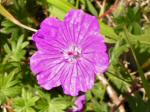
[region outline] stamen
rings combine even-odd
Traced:
[[[79,60],[79,59],[81,55],[81,49],[78,47],[74,45],[73,45],[68,48],[70,49],[65,50],[63,54],[64,54],[64,57],[66,61],[70,63],[74,63]]]

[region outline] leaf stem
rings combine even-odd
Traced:
[[[123,103],[120,105],[119,104],[121,101],[116,92],[111,86],[107,80],[104,76],[103,74],[98,74],[97,76],[98,78],[101,82],[106,88],[108,94],[112,101],[115,105],[119,105],[118,110],[119,108],[119,112],[125,112],[125,109]]]
[[[5,17],[12,22],[17,25],[28,30],[35,32],[37,32],[37,30],[28,26],[25,25],[20,22],[13,16],[0,4],[0,14]]]
[[[147,80],[146,79],[144,75],[144,73],[141,67],[140,66],[139,62],[136,56],[136,54],[134,48],[130,42],[130,41],[128,37],[127,29],[125,26],[124,31],[127,43],[130,45],[131,51],[132,53],[137,66],[138,72],[141,78],[143,85],[144,88],[146,92],[149,99],[150,99],[150,88]]]

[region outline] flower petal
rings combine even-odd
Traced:
[[[96,73],[95,75],[94,68],[93,64],[94,66],[94,64],[90,62],[85,59],[82,59],[82,61],[78,63],[78,70],[80,74],[78,78],[80,83],[80,90],[84,92],[86,92],[88,90],[92,89],[92,88],[94,84]]]
[[[65,65],[65,63],[63,62],[58,65],[46,71],[44,71],[39,74],[38,74],[37,78],[38,82],[39,83],[41,87],[46,88],[44,89],[49,90],[53,88],[54,87],[60,86],[61,85],[60,78],[64,69]],[[41,75],[42,77],[43,75],[47,77],[41,78]]]
[[[61,77],[61,84],[64,90],[64,93],[72,96],[77,96],[79,91],[79,87],[77,83],[77,75],[76,71],[75,66],[74,64],[72,64],[68,65],[65,69],[65,72],[64,73]]]
[[[101,55],[97,54],[95,55],[94,59],[96,63],[95,67],[96,69],[95,73],[98,74],[99,73],[103,73],[108,69],[109,63],[109,58],[107,53],[106,52],[102,52],[104,53],[101,53]]]
[[[64,90],[65,94],[68,94],[73,96],[77,96],[79,92],[80,91],[85,92],[93,87],[95,79],[94,68],[91,64],[90,65],[88,61],[84,62],[83,61],[77,64],[73,64],[69,66],[66,69],[65,67],[66,71],[61,77],[61,83]]]
[[[30,59],[30,67],[33,73],[37,74],[48,69],[49,68],[58,64],[62,62],[64,60],[61,58],[61,54],[55,53],[56,52],[50,53],[49,54],[42,52],[44,51],[39,51],[35,53]]]
[[[83,52],[87,52],[91,51],[98,52],[105,52],[106,50],[106,45],[104,44],[104,40],[102,36],[99,34],[93,35],[95,34],[91,35],[87,36],[88,37],[84,39],[80,44],[80,45],[82,48]]]
[[[60,50],[60,48],[65,48],[66,46],[66,44],[64,40],[60,34],[59,33],[60,26],[62,23],[62,22],[54,18],[47,18],[42,22],[41,27],[33,36],[33,40],[34,40],[38,49],[47,50],[47,49],[54,50]]]
[[[95,64],[95,71],[96,75],[98,73],[103,73],[108,67],[109,63],[108,59],[109,60],[108,56],[106,52],[106,48],[107,49],[105,44],[104,41],[103,37],[99,34],[95,34],[87,36],[87,38],[79,44],[82,46],[82,56],[86,59],[90,61],[94,64]]]
[[[100,30],[99,24],[98,21],[95,16],[92,16],[83,12],[82,10],[73,10],[75,9],[71,10],[65,18],[64,22],[70,29],[71,34],[74,35],[75,41],[76,43],[80,42],[84,37],[85,39],[85,36],[90,34],[92,33],[99,32]]]
[[[78,111],[82,111],[86,102],[86,96],[84,95],[82,95],[78,97],[75,102],[76,107],[74,109],[75,112]]]
[[[84,95],[80,95],[82,96],[78,96],[78,97],[75,101],[75,106],[73,107],[74,108],[66,112],[83,112],[85,106],[86,100],[86,96]]]
[[[33,36],[33,40],[36,41],[36,36],[38,33],[40,37],[44,39],[49,40],[54,39],[56,36],[61,23],[62,22],[54,18],[47,18],[41,23],[40,30],[38,30],[38,32],[34,35]]]

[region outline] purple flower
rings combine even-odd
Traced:
[[[106,46],[103,38],[100,34],[100,27],[98,21],[95,17],[85,13],[81,10],[71,10],[67,15],[63,21],[53,18],[47,18],[42,22],[39,30],[33,36],[33,40],[37,47],[38,51],[32,56],[30,60],[30,64],[32,72],[36,74],[39,85],[47,90],[49,90],[53,88],[61,85],[64,90],[64,93],[69,95],[76,96],[78,95],[79,91],[85,92],[93,87],[95,79],[97,73],[102,73],[108,68],[109,62],[108,54],[106,52]]]
[[[83,112],[84,107],[86,102],[86,96],[84,95],[82,95],[78,97],[75,102],[75,107],[71,110],[68,112]]]

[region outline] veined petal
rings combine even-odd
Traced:
[[[30,59],[30,67],[33,73],[34,72],[36,74],[37,74],[48,69],[49,68],[58,64],[62,62],[63,60],[61,56],[61,54],[53,53],[46,54],[42,51],[39,51],[35,53]]]
[[[95,71],[96,75],[98,73],[104,73],[108,67],[109,65],[109,58],[107,52],[106,54],[106,49],[107,49],[105,44],[104,43],[104,39],[99,35],[93,36],[95,35],[92,35],[88,37],[87,40],[84,41],[81,46],[82,46],[82,50],[83,50],[82,54],[85,59],[91,62],[93,62],[93,63],[95,66]]]
[[[80,83],[80,90],[84,92],[86,92],[88,90],[92,89],[92,88],[94,85],[95,77],[96,75],[94,71],[95,67],[94,69],[94,64],[84,59],[82,59],[82,61],[78,63],[78,70],[80,74],[79,78],[78,76]]]
[[[94,67],[91,65],[90,64],[90,63],[86,61],[87,62],[81,62],[77,64],[71,65],[66,68],[65,67],[66,71],[61,77],[61,80],[62,86],[64,90],[65,94],[68,94],[72,96],[77,96],[79,92],[80,91],[85,92],[93,87],[95,79]]]
[[[62,23],[62,22],[54,18],[46,18],[41,24],[41,28],[33,35],[33,39],[36,44],[37,48],[40,49],[44,49],[45,51],[45,48],[50,49],[60,48],[64,48],[66,47],[66,43],[65,41],[60,34],[59,30]]]
[[[54,87],[60,86],[61,85],[60,78],[64,70],[65,64],[63,61],[61,64],[60,62],[60,64],[55,66],[51,68],[46,71],[44,71],[39,74],[38,73],[37,80],[38,78],[38,83],[39,83],[41,87],[46,88],[44,89],[49,90],[53,88]],[[43,78],[41,78],[41,76],[46,76]]]
[[[40,27],[40,31],[39,29],[38,32],[33,35],[33,40],[36,41],[36,38],[42,38],[48,40],[54,39],[56,36],[61,23],[61,21],[57,19],[53,18],[47,18],[41,23]],[[37,33],[38,35],[40,37],[37,37]]]
[[[83,38],[85,38],[86,35],[90,35],[92,33],[99,32],[100,30],[99,24],[97,19],[96,18],[96,17],[90,15],[85,13],[81,10],[73,10],[75,9],[71,10],[65,18],[64,23],[68,26],[70,27],[70,31],[73,36],[74,34],[75,41],[76,43],[80,42]]]
[[[93,34],[86,37],[80,44],[82,47],[84,52],[87,50],[91,49],[91,48],[96,51],[102,51],[100,52],[106,51],[106,45],[104,44],[104,40],[102,36],[101,35],[97,33],[98,34]]]
[[[97,74],[100,73],[104,73],[107,69],[109,65],[109,58],[107,53],[106,52],[102,52],[104,53],[101,53],[101,56],[98,54],[95,55],[94,59],[96,63],[95,67],[96,69],[95,73]]]
[[[77,96],[79,91],[79,87],[77,83],[77,74],[78,76],[76,69],[75,70],[75,65],[73,64],[68,65],[65,69],[65,72],[64,73],[61,77],[61,83],[64,90],[64,93],[72,96]]]

